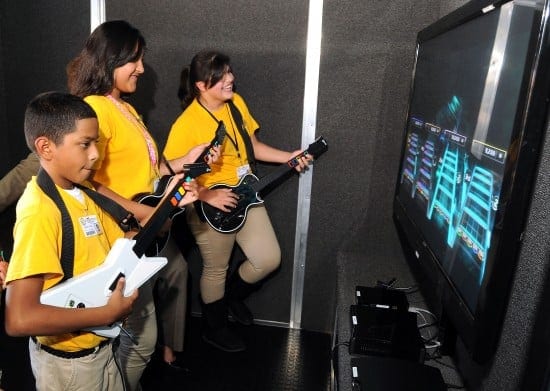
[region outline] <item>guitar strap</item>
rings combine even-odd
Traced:
[[[60,261],[64,275],[60,282],[67,280],[73,276],[74,262],[74,231],[71,218],[65,205],[53,181],[46,171],[40,168],[37,177],[37,183],[47,196],[52,199],[60,211],[62,220],[62,240],[61,257]],[[91,189],[78,185],[78,187],[86,193],[93,201],[114,218],[124,232],[134,229],[139,229],[140,227],[133,214],[127,211],[118,204],[107,197]]]
[[[85,186],[76,185],[82,190],[98,205],[115,219],[120,227],[124,232],[128,232],[132,230],[138,230],[142,229],[137,220],[132,213],[128,211],[120,205],[108,197]]]
[[[40,167],[37,177],[37,183],[47,196],[48,195],[54,202],[60,211],[62,220],[62,237],[61,260],[61,264],[64,275],[61,281],[71,278],[73,276],[74,256],[74,232],[71,219],[64,203],[58,191],[49,175]]]
[[[244,126],[242,116],[240,112],[232,100],[228,100],[227,103],[230,109],[232,116],[236,123],[239,132],[244,142],[248,160],[252,173],[257,174],[256,161],[252,144],[251,139],[249,135]]]

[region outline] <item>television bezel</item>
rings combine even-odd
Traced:
[[[509,195],[508,206],[501,212],[502,229],[493,230],[494,257],[498,260],[498,269],[488,269],[481,287],[475,312],[471,312],[424,238],[420,230],[409,216],[399,197],[400,181],[396,181],[393,209],[394,222],[404,242],[403,249],[411,265],[422,273],[422,292],[429,292],[429,301],[439,307],[439,314],[445,321],[445,329],[454,331],[463,342],[475,362],[484,363],[494,355],[500,335],[509,297],[510,286],[512,282],[521,244],[522,233],[525,225],[538,164],[538,158],[546,124],[550,85],[550,59],[548,47],[549,42],[547,29],[549,4],[544,1],[542,11],[532,26],[537,32],[531,39],[528,57],[530,62],[526,68],[518,101],[516,118],[512,133],[512,141],[518,137],[520,148],[515,161],[508,160],[505,164],[513,164],[513,173],[503,177],[503,189]],[[485,14],[490,7],[497,8],[513,0],[499,2],[483,1],[470,2],[419,32],[417,36],[416,47],[398,174],[401,173],[408,129],[419,49],[423,43]]]

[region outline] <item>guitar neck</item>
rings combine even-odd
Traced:
[[[148,249],[172,212],[177,206],[179,202],[183,197],[185,193],[183,186],[185,179],[180,179],[167,197],[159,204],[153,214],[142,229],[138,232],[134,238],[136,243],[133,249],[137,256],[140,257],[145,254]]]
[[[257,182],[250,185],[255,192],[259,193],[268,186],[282,177],[290,171],[296,168],[299,164],[299,159],[305,156],[310,156],[317,158],[328,149],[328,145],[325,139],[321,136],[317,138],[315,142],[311,143],[305,151],[295,156],[287,162],[281,165],[271,173],[265,176]]]
[[[287,162],[277,167],[274,171],[263,177],[257,182],[251,185],[252,189],[257,193],[259,193],[268,186],[281,178],[289,172],[299,165],[298,160],[302,157],[308,154],[307,150],[298,155],[297,155]]]
[[[201,154],[196,160],[195,163],[205,162],[210,154],[211,148],[219,146],[223,143],[226,135],[226,130],[223,121],[219,121],[218,126],[215,132],[214,138],[211,141],[209,145]]]

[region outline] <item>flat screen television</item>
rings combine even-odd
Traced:
[[[494,354],[507,304],[509,289],[513,278],[538,162],[538,155],[545,132],[549,87],[548,34],[547,29],[548,3],[535,1],[471,2],[418,33],[412,81],[394,200],[394,220],[404,240],[404,247],[412,262],[417,263],[441,309],[441,315],[461,339],[475,361],[483,363]]]

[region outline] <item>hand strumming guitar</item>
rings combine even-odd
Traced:
[[[110,318],[109,322],[112,323],[119,321],[124,321],[126,317],[130,314],[133,308],[133,305],[139,294],[136,288],[129,297],[124,295],[125,282],[125,278],[121,277],[117,282],[116,286],[111,295],[106,305],[105,306],[105,310],[108,311]]]
[[[229,212],[236,207],[239,198],[238,194],[234,193],[231,189],[227,188],[219,189],[209,189],[201,186],[199,198],[203,201],[209,204],[214,207],[219,209],[225,212]]]

